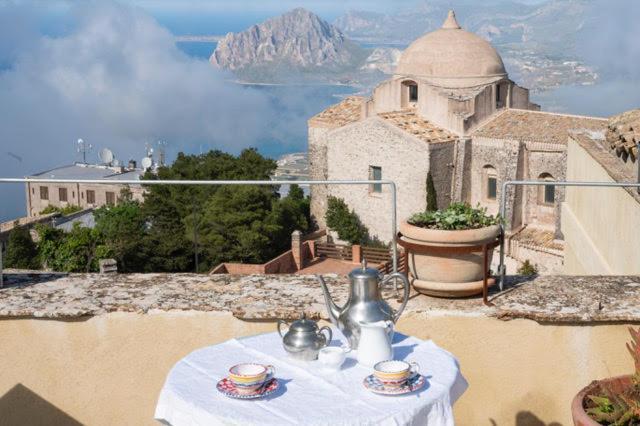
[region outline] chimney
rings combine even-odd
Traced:
[[[102,259],[100,260],[99,261],[99,270],[100,274],[108,274],[117,273],[117,264],[116,260],[112,259]]]
[[[304,261],[302,249],[302,235],[299,230],[295,230],[291,236],[291,249],[294,260],[297,270],[299,270],[303,268]]]
[[[130,161],[129,159],[128,167],[131,171],[132,170],[136,169],[137,165],[137,162],[135,160],[131,159]]]

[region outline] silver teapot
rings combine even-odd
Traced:
[[[330,327],[326,326],[319,328],[316,322],[307,318],[303,314],[301,319],[295,321],[290,325],[282,320],[278,320],[278,332],[282,338],[284,348],[292,358],[304,361],[311,361],[317,359],[320,349],[327,346],[332,339],[332,331]],[[281,327],[285,325],[290,327],[284,336]],[[328,337],[323,334],[323,331],[327,331]]]
[[[321,276],[317,276],[322,287],[330,319],[333,324],[338,327],[348,340],[351,349],[357,349],[360,337],[360,323],[372,323],[380,321],[391,321],[395,323],[403,311],[408,301],[410,285],[405,275],[398,272],[391,274],[384,278],[377,269],[368,268],[364,260],[362,266],[351,271],[349,275],[350,281],[350,291],[348,299],[344,306],[340,307],[332,299],[326,284]],[[402,304],[396,312],[382,298],[380,289],[394,278],[398,278],[404,282],[404,291]],[[393,327],[389,327],[389,332],[392,338]]]

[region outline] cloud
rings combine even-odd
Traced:
[[[111,2],[69,3],[70,26],[63,36],[51,37],[43,36],[38,32],[39,6],[33,3],[3,3],[0,7],[0,68],[0,114],[0,176],[21,176],[74,161],[74,142],[81,137],[96,147],[92,160],[100,147],[110,147],[121,160],[141,157],[145,143],[163,139],[177,150],[196,151],[200,145],[236,152],[262,139],[273,118],[269,98],[259,91],[229,83],[231,77],[213,69],[207,62],[188,57],[176,47],[172,35],[140,9]],[[6,211],[8,203],[3,202],[1,209]],[[23,162],[17,161],[14,156],[24,158]],[[0,187],[0,195],[8,190]]]

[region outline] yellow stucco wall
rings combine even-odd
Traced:
[[[569,187],[566,191],[566,197],[562,207],[562,230],[565,240],[565,273],[573,275],[629,275],[640,274],[640,261],[638,257],[640,250],[640,239],[637,231],[640,227],[640,204],[623,188],[592,188],[588,187],[576,188]],[[588,181],[613,182],[613,180],[601,165],[573,140],[569,138],[567,153],[567,179],[571,181]]]
[[[151,425],[157,396],[169,370],[179,359],[198,348],[236,337],[275,330],[274,322],[245,322],[223,313],[174,312],[142,315],[131,313],[108,314],[77,321],[22,319],[0,319],[0,366],[0,424],[30,424]],[[623,346],[628,339],[626,327],[622,325],[580,326],[541,325],[529,320],[502,321],[480,316],[426,316],[422,314],[407,314],[401,318],[398,329],[425,339],[430,338],[457,356],[470,387],[454,408],[459,425],[500,425],[537,426],[554,422],[570,425],[569,403],[574,394],[593,379],[630,372],[633,365]]]

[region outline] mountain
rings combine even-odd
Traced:
[[[241,79],[252,82],[280,83],[302,81],[333,81],[352,78],[354,70],[358,70],[365,62],[371,52],[350,40],[338,29],[305,9],[297,8],[285,14],[268,20],[239,33],[228,33],[218,44],[209,61],[215,66],[232,71]]]

